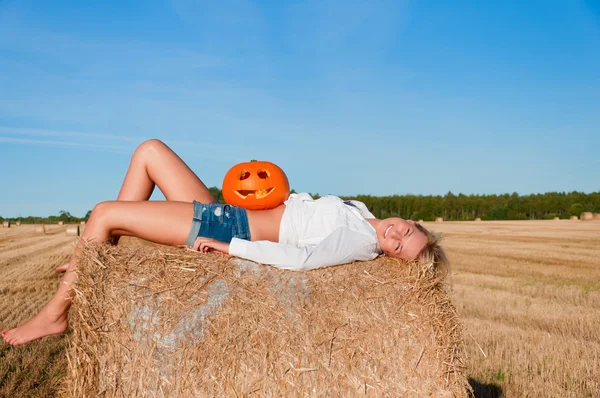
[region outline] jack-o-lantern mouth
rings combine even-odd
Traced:
[[[274,189],[274,187],[269,188],[257,190],[234,190],[235,194],[239,196],[240,198],[245,199],[250,195],[254,196],[259,199],[263,198],[269,195]]]

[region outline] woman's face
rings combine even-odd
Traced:
[[[380,221],[376,228],[377,237],[381,248],[386,255],[404,260],[414,260],[427,243],[428,239],[425,234],[415,227],[415,222],[411,220],[405,220],[401,218],[388,218]]]

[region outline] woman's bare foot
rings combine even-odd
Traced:
[[[2,336],[5,342],[13,346],[21,345],[40,338],[51,335],[63,333],[68,328],[68,317],[67,312],[60,311],[54,313],[51,309],[51,303],[49,303],[39,314],[24,324],[18,327],[2,333]]]
[[[3,340],[13,346],[24,344],[39,338],[64,332],[68,326],[68,311],[75,293],[71,285],[76,282],[77,276],[74,272],[67,272],[55,295],[41,311],[29,321],[18,327],[2,333]]]
[[[66,272],[68,270],[70,263],[68,263],[63,265],[62,265],[55,268],[57,272]]]

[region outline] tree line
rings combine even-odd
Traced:
[[[39,216],[16,217],[10,218],[4,218],[0,216],[0,222],[7,221],[14,223],[18,221],[24,224],[55,224],[61,221],[66,224],[72,223],[78,223],[82,221],[87,221],[91,214],[91,210],[87,212],[85,216],[80,218],[71,215],[69,211],[61,210],[58,215],[53,215],[45,217]]]
[[[600,192],[585,193],[574,191],[572,192],[551,192],[540,194],[520,195],[516,193],[509,194],[473,195],[455,194],[449,192],[443,196],[439,195],[406,195],[374,196],[370,195],[340,196],[345,200],[358,200],[364,203],[377,218],[398,217],[416,220],[433,221],[437,216],[449,221],[468,221],[477,218],[484,220],[532,220],[551,219],[555,217],[566,218],[573,216],[579,216],[585,211],[600,213]],[[61,210],[57,216],[39,217],[30,216],[26,217],[6,218],[0,217],[0,221],[6,221],[36,224],[45,223],[52,224],[61,221],[65,223],[76,223],[88,220],[91,210],[82,218],[72,216],[68,211]],[[220,203],[224,203],[221,190],[215,186],[208,189]],[[316,199],[321,196],[317,193],[311,195]]]
[[[467,221],[479,218],[483,220],[531,220],[552,219],[557,216],[562,219],[574,216],[580,216],[582,212],[587,211],[596,213],[600,212],[600,192],[596,192],[587,194],[582,192],[551,192],[540,194],[520,195],[516,193],[509,194],[473,195],[455,194],[449,192],[443,196],[404,195],[382,196],[360,195],[353,197],[344,197],[344,199],[354,199],[364,202],[370,210],[377,218],[398,217],[416,220],[434,221],[437,216],[449,221]]]

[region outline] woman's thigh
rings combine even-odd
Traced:
[[[188,202],[166,201],[113,201],[99,203],[94,209],[90,221],[86,227],[84,236],[93,240],[106,241],[113,235],[127,235],[134,236],[154,242],[172,246],[184,245],[191,227],[193,216],[193,204]]]

